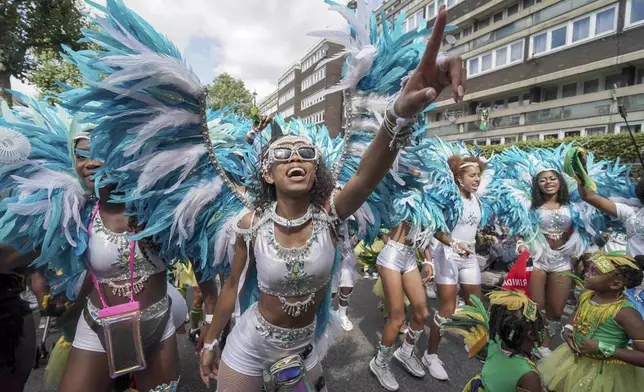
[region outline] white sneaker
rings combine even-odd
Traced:
[[[408,328],[409,328],[408,324],[405,322],[402,326],[399,331],[400,334],[406,334],[408,332]]]
[[[425,288],[426,296],[431,299],[436,299],[437,297],[436,289],[434,284],[432,283],[427,283],[426,285],[425,283]]]
[[[370,275],[366,270],[363,275],[363,278],[367,279],[370,278]]]
[[[459,295],[457,298],[457,307],[459,307],[465,305],[465,303],[461,297]]]
[[[371,371],[377,378],[381,385],[386,389],[393,392],[398,391],[399,385],[396,380],[388,364],[386,366],[382,367],[376,364],[376,358],[374,357],[370,362],[369,366]]]
[[[444,364],[438,357],[436,354],[428,354],[426,351],[422,359],[422,363],[428,368],[430,375],[436,379],[442,381],[446,381],[450,379],[444,368]]]
[[[422,365],[413,351],[411,356],[404,355],[401,350],[401,346],[394,352],[394,356],[403,366],[411,375],[421,378],[425,376],[426,372],[424,370]]]
[[[548,347],[540,346],[534,352],[537,357],[541,359],[545,359],[546,358],[552,353],[550,349]]]
[[[41,317],[40,320],[38,329],[44,329],[47,323],[47,317]]]
[[[348,316],[344,315],[346,316],[340,316],[340,323],[342,328],[346,331],[350,331],[354,328],[353,323],[349,320]]]
[[[377,280],[379,276],[377,272],[373,272],[372,274],[372,278],[373,280]]]

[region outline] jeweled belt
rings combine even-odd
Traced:
[[[165,297],[153,304],[141,310],[141,320],[144,321],[152,319],[163,315],[170,307],[170,303],[169,296],[166,295]],[[98,311],[101,310],[93,304],[91,300],[87,300],[87,310],[92,318],[96,321],[98,321]]]
[[[315,332],[316,318],[312,323],[305,327],[299,328],[285,328],[272,325],[262,316],[257,307],[255,309],[255,327],[256,329],[262,337],[270,337],[279,341],[282,348],[289,348],[296,344],[300,343],[303,339],[307,339],[313,336]]]

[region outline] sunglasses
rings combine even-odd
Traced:
[[[271,154],[275,161],[289,161],[295,153],[303,160],[312,161],[317,160],[318,156],[317,149],[311,146],[301,146],[299,147],[277,147],[273,149]]]

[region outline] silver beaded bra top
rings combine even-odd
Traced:
[[[293,248],[287,248],[279,244],[275,239],[274,222],[269,220],[259,227],[254,243],[254,251],[257,269],[259,287],[262,292],[276,297],[295,297],[313,295],[328,284],[335,258],[335,250],[328,225],[323,221],[313,219],[313,233],[303,247]]]
[[[561,239],[568,231],[572,225],[572,218],[569,207],[567,205],[563,205],[556,209],[548,209],[542,206],[538,210],[540,218],[540,228],[546,237],[556,241]]]
[[[129,260],[130,244],[124,233],[116,233],[105,227],[100,217],[100,213],[97,213],[94,219],[88,246],[88,260],[91,265],[92,271],[100,283],[108,283],[115,295],[129,296],[130,285]],[[135,252],[134,265],[135,291],[140,291],[145,281],[150,277],[165,270],[165,264],[151,251],[142,250],[137,241]],[[122,284],[114,284],[121,281],[125,282]]]

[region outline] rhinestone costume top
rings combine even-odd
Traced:
[[[104,283],[126,281],[129,279],[129,242],[125,236],[126,233],[116,233],[105,227],[100,217],[100,213],[97,213],[94,219],[92,230],[89,240],[88,249],[88,259],[91,264],[93,272],[100,283]],[[134,268],[135,274],[134,278],[139,278],[152,276],[158,273],[165,271],[165,264],[160,260],[158,260],[155,253],[150,251],[143,253],[137,241]]]
[[[562,238],[564,234],[568,232],[572,225],[572,218],[569,206],[563,205],[556,209],[548,209],[543,207],[543,206],[538,209],[540,220],[540,228],[546,237],[554,240],[558,240]]]
[[[285,297],[297,297],[313,294],[328,284],[335,258],[335,251],[326,214],[322,217],[317,214],[312,220],[313,228],[312,235],[302,247],[292,248],[287,248],[279,244],[275,239],[274,224],[272,220],[262,220],[257,228],[257,233],[254,239],[254,251],[257,269],[259,287],[261,291],[272,296]]]

